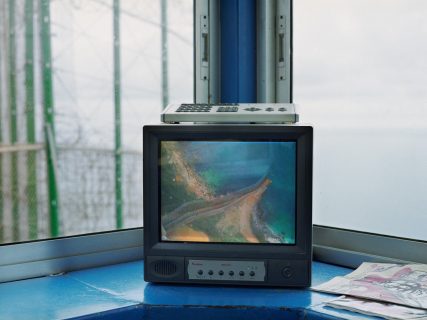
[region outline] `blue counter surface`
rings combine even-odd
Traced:
[[[324,302],[332,298],[332,295],[319,293],[306,289],[245,288],[239,287],[195,286],[150,284],[143,281],[143,262],[139,261],[73,272],[65,274],[0,284],[0,319],[62,319],[66,318],[93,319],[209,319],[327,319],[343,318],[348,319],[363,319],[372,318],[349,312],[336,310],[324,306]],[[336,276],[350,273],[350,269],[314,262],[313,267],[313,285],[324,282]]]

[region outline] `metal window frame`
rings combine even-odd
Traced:
[[[260,103],[291,103],[293,99],[292,94],[293,73],[292,69],[293,65],[293,0],[277,0],[273,1],[263,0],[257,0],[257,101]],[[282,55],[282,61],[278,58]]]
[[[194,88],[194,103],[220,103],[220,75],[219,71],[220,67],[220,24],[219,20],[220,0],[193,0],[193,16],[194,30],[193,37],[194,45],[193,66]]]
[[[121,230],[75,236],[9,244],[4,244],[0,246],[0,283],[57,274],[82,269],[139,260],[143,259],[143,228],[135,228],[133,229]]]
[[[386,235],[332,227],[317,225],[313,225],[313,258],[318,261],[339,265],[352,268],[356,268],[363,262],[402,263],[422,263],[427,264],[427,241],[390,236]]]
[[[143,228],[129,229],[76,236],[20,243],[4,244],[0,246],[0,283],[57,274],[77,270],[139,260],[143,260]],[[427,263],[427,241],[417,240],[318,225],[313,225],[313,260],[354,268],[366,261],[373,262],[400,263]]]
[[[292,102],[293,90],[292,86],[293,78],[293,0],[256,0],[256,29],[255,33],[257,50],[256,51],[256,102],[261,103],[269,102],[288,103]],[[225,62],[221,60],[221,47],[225,44],[221,37],[221,8],[220,0],[196,0],[194,4],[193,12],[194,28],[193,38],[194,42],[194,103],[221,103],[225,92],[221,92],[221,69],[228,69]],[[283,56],[284,60],[279,61],[280,52]],[[229,74],[225,76],[226,80]]]

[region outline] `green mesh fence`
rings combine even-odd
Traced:
[[[59,223],[60,235],[63,236],[111,230],[115,230],[114,173],[114,155],[113,150],[104,150],[84,148],[58,147],[58,168],[59,204],[60,211]],[[0,236],[3,243],[49,238],[50,223],[48,202],[45,152],[42,145],[24,146],[35,150],[18,150],[22,146],[6,147],[3,143],[0,154],[1,174],[0,202],[2,211],[0,229]],[[142,154],[135,152],[123,152],[123,213],[124,227],[134,227],[142,225]],[[16,160],[18,171],[10,170],[12,162]],[[30,176],[32,168],[36,168],[37,177]],[[15,179],[18,183],[16,189],[11,182]],[[14,206],[18,205],[18,216],[14,211]],[[17,177],[12,176],[18,172]]]
[[[0,0],[0,244],[59,236],[64,236],[142,226],[142,122],[149,123],[158,118],[162,99],[168,101],[169,87],[175,89],[179,101],[191,100],[193,84],[187,81],[192,78],[192,50],[192,1],[101,1]],[[170,41],[177,54],[167,55],[166,41]],[[172,59],[177,69],[168,75],[168,59]],[[188,89],[188,98],[182,99],[181,93]],[[166,13],[166,4],[174,9]],[[113,34],[113,19],[117,28]],[[167,86],[167,80],[176,85]],[[113,57],[113,45],[116,50]]]
[[[45,194],[42,190],[45,181],[43,156],[43,152],[40,145],[14,145],[14,146],[2,144],[0,148],[1,180],[0,194],[1,202],[1,215],[0,236],[3,242],[11,242],[31,240],[37,239],[46,235],[45,228],[42,223],[43,217],[47,213]]]

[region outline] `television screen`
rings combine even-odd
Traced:
[[[160,141],[159,156],[161,241],[170,242],[249,243],[295,245],[296,211],[296,141],[265,140],[259,141],[189,141],[179,141]]]

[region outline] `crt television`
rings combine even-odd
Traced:
[[[164,124],[143,126],[144,215],[144,277],[147,282],[267,286],[284,286],[303,287],[310,286],[311,278],[312,243],[312,164],[313,132],[310,126],[288,125],[224,125],[219,124],[193,125]]]

